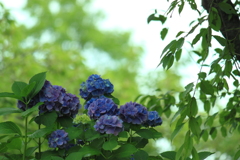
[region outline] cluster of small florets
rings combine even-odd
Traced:
[[[89,77],[86,82],[83,82],[80,86],[80,95],[83,99],[88,100],[92,98],[93,97],[98,97],[105,94],[110,94],[114,91],[112,83],[107,79],[103,79],[98,75],[94,74],[90,76]]]
[[[163,123],[161,119],[156,111],[150,111],[148,112],[146,107],[145,107],[140,104],[133,102],[129,102],[121,106],[118,110],[118,106],[113,101],[113,100],[104,96],[106,93],[111,94],[113,91],[113,86],[109,80],[105,80],[105,84],[103,79],[98,75],[91,75],[86,82],[81,83],[80,93],[81,97],[85,99],[86,101],[84,108],[88,110],[88,116],[93,120],[97,120],[94,126],[95,130],[101,133],[112,134],[117,135],[124,130],[123,122],[127,123],[132,124],[142,125],[148,127],[154,127]]]
[[[68,147],[69,137],[68,138],[68,133],[63,130],[59,130],[61,129],[57,130],[51,133],[51,134],[48,139],[48,143],[50,148],[59,148],[64,149]]]
[[[79,115],[78,113],[74,119],[73,118],[73,123],[76,124],[86,124],[91,121],[91,120],[88,115],[84,114]]]
[[[114,103],[112,99],[108,98],[104,98],[106,97],[97,99],[90,104],[88,110],[88,114],[90,118],[96,120],[100,118],[101,116],[106,114],[109,115],[117,115],[118,113],[118,106]]]

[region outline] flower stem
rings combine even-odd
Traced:
[[[38,141],[38,145],[39,155],[39,159],[41,159],[41,137],[39,137]],[[41,124],[39,124],[38,127],[39,131],[41,128]]]
[[[26,116],[25,119],[25,129],[24,142],[24,147],[23,156],[23,160],[27,159],[26,158],[27,142],[28,144],[27,140],[28,141],[27,135],[28,127],[28,116]]]

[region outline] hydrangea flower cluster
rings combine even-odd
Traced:
[[[61,129],[57,130],[51,133],[51,134],[48,139],[48,143],[50,148],[59,148],[63,149],[67,147],[68,147],[69,137],[68,138],[68,133],[63,130],[59,130]]]
[[[84,106],[85,109],[88,109],[90,104],[100,98],[104,98],[106,97],[102,95],[102,96],[94,98],[92,98],[86,102],[86,104]]]
[[[67,93],[65,89],[60,86],[54,85],[53,85],[48,81],[46,80],[43,87],[42,88],[38,94],[32,98],[30,104],[29,102],[28,108],[30,108],[37,104],[39,102],[44,102],[44,104],[40,106],[39,107],[39,114],[46,112],[48,112],[57,111],[60,118],[62,116],[67,116],[72,117],[74,118],[80,108],[81,107],[79,98],[77,96],[70,93]],[[23,102],[19,101],[18,100],[18,105],[17,103],[18,108],[23,109],[21,110],[26,110],[26,106]]]
[[[76,124],[81,124],[79,123],[85,124],[89,122],[90,121],[92,120],[89,118],[90,117],[85,114],[80,114],[82,115],[75,115],[77,116],[73,119],[73,123]]]
[[[123,121],[117,116],[113,115],[113,116],[105,114],[105,115],[102,116],[97,120],[95,125],[94,126],[95,130],[101,133],[112,134],[117,135],[124,130],[123,125]]]
[[[148,116],[148,112],[146,108],[147,107],[145,107],[140,104],[133,102],[129,102],[124,105],[120,106],[119,115],[121,119],[125,122],[133,124],[142,124],[146,121]]]
[[[103,79],[98,75],[94,74],[90,76],[89,77],[86,82],[83,82],[80,86],[80,95],[83,99],[88,100],[93,97],[98,97],[105,94],[110,94],[114,91],[112,83],[107,79]]]
[[[100,98],[92,102],[89,106],[88,110],[88,114],[90,118],[96,120],[101,117],[101,116],[105,114],[110,115],[117,115],[118,113],[118,106],[114,103],[112,99],[108,98],[103,97],[105,98]]]
[[[159,115],[157,111],[148,111],[148,117],[147,121],[142,125],[147,126],[154,127],[162,124],[162,120],[160,116],[159,118]]]

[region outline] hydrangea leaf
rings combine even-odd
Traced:
[[[147,152],[143,150],[138,150],[135,154],[134,152],[133,158],[137,160],[147,160],[149,157]]]
[[[136,134],[137,134],[143,138],[150,139],[158,138],[162,137],[162,134],[154,129],[152,128],[148,129],[141,129],[136,132]]]
[[[18,126],[14,123],[10,121],[8,121],[0,123],[0,129],[1,127],[0,132],[0,134],[16,134],[16,133],[20,135],[22,135],[21,131]]]
[[[20,114],[24,117],[25,117],[31,114],[32,112],[40,110],[37,108],[44,103],[40,102],[36,104],[36,105],[31,108],[26,110],[27,111],[22,112],[22,114]]]
[[[130,144],[125,144],[123,145],[119,148],[116,150],[115,155],[117,158],[129,157],[130,156],[137,151],[137,149],[134,145]]]
[[[65,130],[68,134],[70,140],[74,139],[80,136],[83,132],[83,130],[79,128],[75,127],[69,127],[65,129]]]
[[[29,135],[28,137],[33,138],[39,138],[44,136],[48,134],[53,131],[52,128],[44,128],[40,129]]]
[[[38,124],[42,124],[46,126],[52,126],[55,122],[58,116],[56,112],[51,112],[49,113],[45,113],[35,118],[35,122]]]
[[[22,97],[18,95],[16,95],[13,93],[5,92],[1,92],[0,95],[0,97],[5,97],[14,98],[20,100],[22,100]]]
[[[0,115],[7,115],[13,113],[21,113],[22,111],[18,109],[14,108],[0,108]]]
[[[175,160],[176,154],[176,152],[174,151],[167,151],[160,154],[160,155],[165,158],[172,160]]]
[[[118,144],[119,143],[115,140],[108,140],[110,141],[106,141],[103,145],[103,149],[106,150],[113,150]]]
[[[46,76],[46,72],[41,72],[43,73],[39,73],[35,75],[29,80],[29,84],[36,82],[36,86],[34,87],[34,91],[32,95],[33,96],[34,96],[40,91],[43,86],[45,82]]]
[[[21,150],[22,145],[22,141],[21,138],[18,137],[18,138],[13,137],[15,138],[11,139],[9,143],[6,144],[8,145],[6,145],[8,149],[14,149]]]
[[[12,90],[15,95],[22,96],[22,91],[27,85],[27,83],[18,81],[15,81],[12,86]]]

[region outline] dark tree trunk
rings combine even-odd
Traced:
[[[223,9],[222,11],[218,5],[218,3],[223,2],[223,0],[202,0],[202,5],[204,8],[209,13],[210,8],[212,7],[216,8],[221,19],[222,24],[220,30],[223,35],[227,41],[228,40],[234,47],[234,52],[230,54],[233,54],[236,58],[239,62],[240,60],[240,20],[234,5],[231,1],[232,0],[227,0],[226,4],[227,3],[232,6],[233,10],[234,14],[228,14],[223,11]]]

